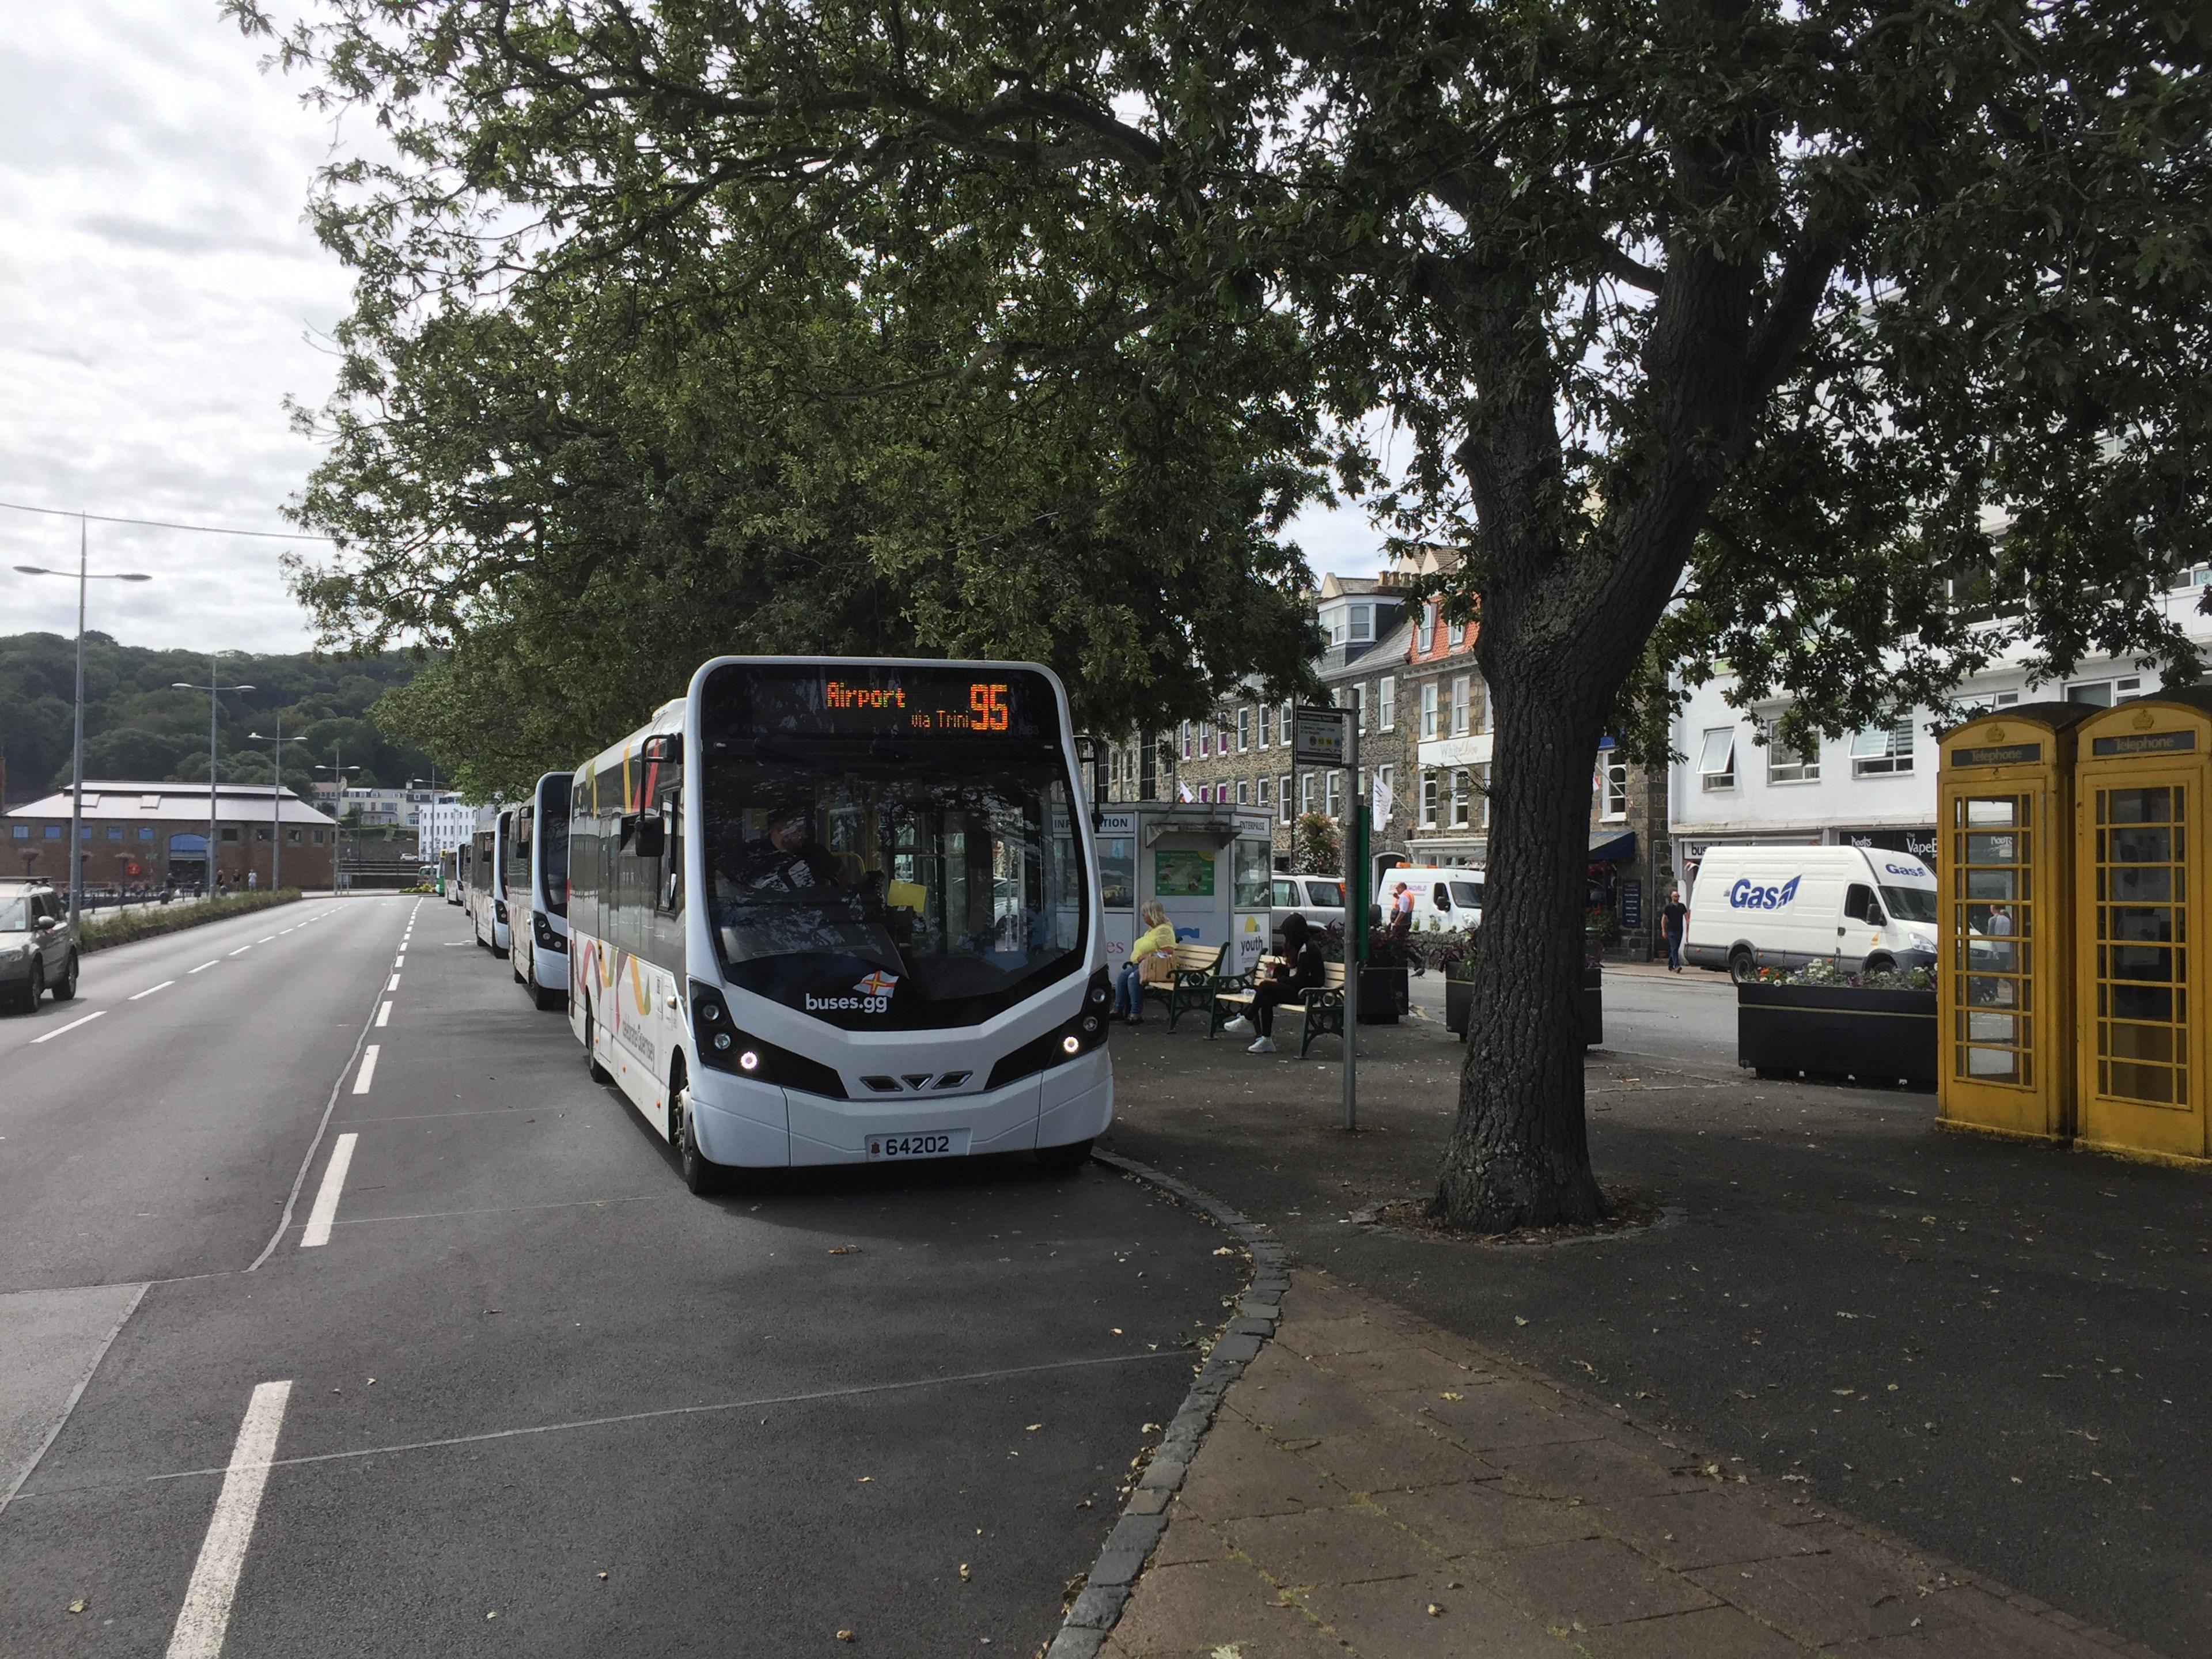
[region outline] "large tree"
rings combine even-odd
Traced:
[[[1650,732],[1669,679],[1729,663],[1747,698],[1791,694],[1795,719],[1833,730],[1933,698],[2003,651],[2053,672],[2090,648],[2142,655],[2186,678],[2195,658],[2151,602],[2174,567],[2205,554],[2209,177],[2202,8],[2073,0],[1425,0],[1425,3],[1125,0],[1088,7],[714,0],[332,0],[280,44],[329,99],[372,107],[398,159],[338,171],[318,205],[325,236],[363,272],[350,398],[439,395],[406,360],[447,319],[495,329],[549,295],[574,318],[692,272],[727,310],[714,361],[745,366],[764,438],[729,459],[760,558],[853,543],[883,514],[897,603],[963,609],[983,586],[974,547],[1018,546],[1007,616],[1066,654],[1049,572],[1091,578],[1020,529],[1071,503],[1088,559],[1252,561],[1269,514],[1310,489],[1328,434],[1338,473],[1402,535],[1464,554],[1445,597],[1474,617],[1497,727],[1486,926],[1476,951],[1475,1024],[1437,1202],[1448,1219],[1484,1228],[1589,1218],[1601,1203],[1587,1151],[1576,1006],[1589,761],[1607,726]],[[314,590],[339,623],[410,599],[489,607],[562,491],[606,485],[641,544],[678,539],[702,571],[742,557],[720,537],[670,530],[701,501],[656,493],[657,440],[496,500],[554,440],[470,441],[425,463],[386,426],[370,449],[395,459],[388,484],[344,428],[311,512],[358,537],[366,556]],[[690,393],[692,359],[646,352],[624,408]],[[502,395],[565,417],[571,364],[540,360]],[[490,499],[486,521],[409,490]],[[1172,647],[1207,657],[1215,612]],[[784,513],[818,512],[819,542],[794,538]]]

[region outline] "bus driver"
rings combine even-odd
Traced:
[[[819,892],[821,898],[843,897],[846,887],[835,857],[814,838],[811,809],[802,802],[785,799],[770,805],[765,823],[766,836],[747,842],[739,854],[734,872],[717,871],[718,896],[727,901],[763,894]]]

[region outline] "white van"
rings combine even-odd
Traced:
[[[1930,965],[1936,958],[1938,890],[1934,872],[1914,855],[1856,847],[1744,845],[1711,847],[1699,866],[1690,900],[1683,957],[1689,964],[1728,971],[1737,983],[1747,982],[1760,968],[1796,969],[1817,958],[1831,958],[1846,972]]]
[[[1345,883],[1340,878],[1303,875],[1276,875],[1272,878],[1270,927],[1272,938],[1279,947],[1285,921],[1292,914],[1301,915],[1316,927],[1343,924],[1345,914]]]
[[[1480,925],[1485,873],[1480,866],[1400,866],[1382,872],[1375,896],[1387,925],[1392,914],[1392,891],[1400,882],[1406,882],[1414,900],[1412,927],[1420,932],[1473,928]]]

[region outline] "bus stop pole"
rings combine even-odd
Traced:
[[[1364,956],[1367,930],[1364,881],[1366,802],[1360,787],[1358,710],[1355,708],[1345,712],[1346,788],[1352,799],[1345,846],[1346,887],[1345,973],[1343,1021],[1343,1128],[1350,1132],[1357,1127],[1357,1073],[1356,1058],[1360,960]]]

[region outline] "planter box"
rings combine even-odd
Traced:
[[[1599,1046],[1602,1042],[1602,969],[1586,969],[1580,1001],[1580,1018],[1584,1047]],[[1448,1029],[1463,1040],[1467,1037],[1471,1013],[1473,981],[1446,980],[1445,1009]]]
[[[1869,989],[1833,986],[1739,985],[1739,1064],[1763,1077],[1846,1077],[1887,1084],[1901,1081],[1932,1087],[1936,1081],[1937,1033],[1936,994],[1932,990]]]
[[[1358,1018],[1362,1024],[1397,1024],[1408,996],[1408,970],[1405,968],[1363,966],[1359,973]]]

